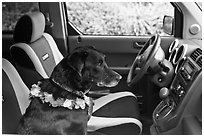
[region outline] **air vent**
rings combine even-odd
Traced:
[[[196,63],[202,68],[202,56],[201,56],[197,59]]]
[[[189,56],[194,60],[195,62],[197,58],[201,55],[202,55],[202,50],[198,48]]]

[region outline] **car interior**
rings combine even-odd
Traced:
[[[16,134],[16,129],[20,118],[24,113],[29,104],[29,91],[33,84],[44,78],[49,78],[55,66],[66,56],[71,54],[76,47],[93,46],[106,55],[106,61],[109,67],[120,74],[122,78],[117,86],[113,87],[99,87],[94,85],[89,92],[88,95],[98,102],[103,100],[106,104],[111,103],[107,100],[115,100],[113,94],[118,94],[120,100],[112,102],[112,103],[117,114],[112,114],[113,119],[106,119],[111,112],[109,108],[104,108],[99,111],[94,111],[94,115],[92,120],[88,124],[88,134],[97,134],[128,135],[132,134],[151,135],[202,135],[202,10],[195,2],[175,2],[169,3],[173,6],[174,16],[163,16],[162,21],[162,30],[169,36],[164,36],[158,33],[147,35],[124,35],[120,36],[112,35],[92,35],[82,33],[71,21],[69,17],[69,2],[38,2],[39,7],[38,11],[22,14],[15,22],[13,31],[7,32],[2,29],[2,134]],[[123,118],[114,118],[121,114]],[[133,101],[129,96],[134,97]],[[104,116],[99,118],[94,116],[100,116]]]

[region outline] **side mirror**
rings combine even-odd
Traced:
[[[170,35],[173,35],[174,22],[174,18],[171,16],[169,16],[165,15],[163,19],[163,28],[164,32]]]

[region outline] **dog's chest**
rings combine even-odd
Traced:
[[[30,115],[27,120],[31,122],[32,128],[33,132],[40,134],[85,134],[87,127],[88,116],[87,112],[88,107],[87,107],[83,110],[79,109],[75,110],[71,110],[64,108],[58,107],[54,108],[49,106],[49,105],[44,103],[43,105],[40,100],[36,99],[33,99],[30,106],[27,111],[31,111],[30,110],[33,112],[29,112]],[[32,115],[33,117],[30,116]]]

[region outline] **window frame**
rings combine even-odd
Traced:
[[[183,17],[183,13],[181,9],[177,4],[177,2],[169,2],[173,5],[171,6],[174,6],[174,26],[173,30],[174,28],[173,32],[173,36],[177,38],[182,38],[183,36],[182,37],[183,33],[183,22],[184,18]]]
[[[94,36],[124,36],[122,37],[127,36],[134,36],[141,37],[139,36],[144,37],[148,37],[151,35],[116,35],[100,34],[88,34],[84,33],[75,26],[75,24],[74,24],[70,21],[69,20],[68,14],[67,5],[65,1],[64,3],[65,11],[67,11],[65,14],[66,14],[66,18],[68,26],[68,34],[73,36],[74,35]],[[164,37],[173,37],[171,36],[181,37],[182,35],[182,31],[181,27],[177,27],[175,26],[179,23],[177,22],[183,22],[183,18],[180,18],[184,16],[182,16],[182,12],[179,7],[174,3],[176,2],[169,2],[172,6],[174,9],[174,16],[175,22],[173,30],[173,34],[168,36],[161,36]],[[182,25],[183,27],[183,24]]]

